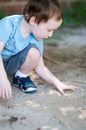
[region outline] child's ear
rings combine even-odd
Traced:
[[[36,24],[36,17],[32,16],[29,21],[29,24],[33,26]]]

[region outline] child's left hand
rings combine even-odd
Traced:
[[[63,92],[67,90],[76,91],[78,88],[75,86],[73,86],[65,84],[61,82],[58,86],[58,87],[55,88],[63,95],[65,95],[65,92]]]

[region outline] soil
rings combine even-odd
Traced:
[[[46,66],[50,69],[52,73],[62,81],[68,84],[76,85],[79,89],[75,92],[73,92],[67,91],[65,96],[60,95],[58,91],[54,89],[55,88],[51,85],[45,82],[41,79],[35,74],[31,74],[32,79],[36,82],[38,88],[38,92],[34,94],[29,95],[22,92],[19,89],[12,86],[13,91],[13,95],[12,99],[8,100],[4,100],[0,98],[0,130],[86,130],[86,27],[82,28],[75,29],[71,28],[65,28],[61,29],[56,32],[55,33],[55,38],[56,36],[58,40],[54,39],[50,41],[52,42],[46,41],[45,45],[44,58]]]

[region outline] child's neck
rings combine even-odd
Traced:
[[[23,37],[26,38],[28,37],[31,32],[30,29],[29,25],[25,20],[23,17],[21,24],[21,32]]]

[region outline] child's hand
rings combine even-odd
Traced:
[[[59,92],[63,95],[65,95],[65,92],[63,91],[67,90],[76,91],[78,88],[74,86],[68,85],[61,82],[58,86],[59,87],[56,87]]]
[[[10,83],[8,80],[4,80],[6,81],[0,81],[0,97],[2,97],[4,99],[8,99],[12,97],[12,91]]]

